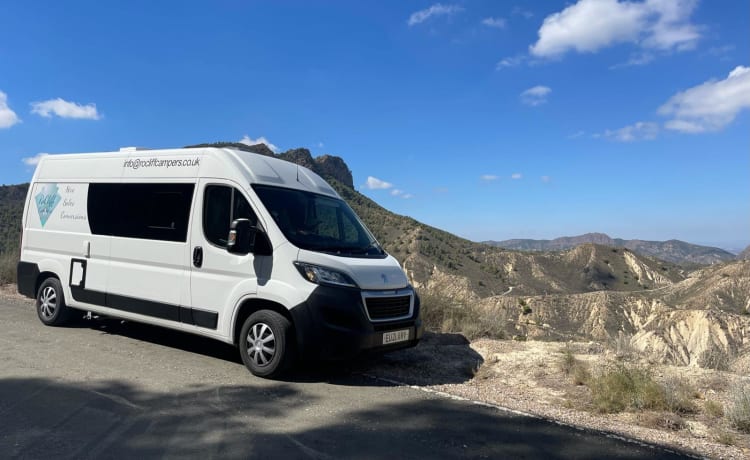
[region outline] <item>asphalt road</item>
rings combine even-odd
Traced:
[[[266,381],[247,373],[234,349],[221,343],[163,329],[112,320],[86,321],[73,327],[51,328],[40,324],[31,300],[0,297],[0,458],[315,458],[539,458],[624,459],[683,458],[656,447],[641,446],[593,432],[585,431],[380,381],[349,370],[346,365],[309,366],[284,381]],[[368,373],[377,374],[377,360],[368,364]]]

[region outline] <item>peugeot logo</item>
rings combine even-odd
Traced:
[[[387,284],[388,283],[388,279],[386,275],[386,274],[382,273],[384,274],[381,274],[381,279],[382,279],[384,284]]]

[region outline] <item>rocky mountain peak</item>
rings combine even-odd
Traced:
[[[327,180],[333,179],[350,188],[354,189],[352,172],[341,157],[329,155],[324,155],[314,158],[309,150],[305,148],[301,148],[291,149],[281,153],[277,154],[270,148],[266,144],[262,143],[251,145],[235,142],[218,142],[187,146],[190,147],[206,147],[231,148],[285,160],[308,168]]]
[[[324,155],[314,159],[317,165],[323,173],[323,177],[331,177],[351,188],[354,188],[352,174],[347,165],[341,157],[328,155]]]

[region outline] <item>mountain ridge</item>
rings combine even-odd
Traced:
[[[490,240],[482,242],[489,245],[513,250],[532,251],[556,251],[570,249],[581,244],[592,243],[615,247],[622,247],[638,253],[655,257],[668,262],[686,264],[708,265],[737,259],[735,255],[722,249],[694,244],[674,239],[663,241],[652,241],[636,239],[627,240],[618,238],[612,238],[608,235],[603,233],[587,233],[581,235],[555,238],[551,240],[521,239],[514,239],[499,241]]]

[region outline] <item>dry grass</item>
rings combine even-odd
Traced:
[[[0,285],[9,284],[16,284],[16,277],[17,263],[19,259],[19,255],[18,251],[10,251],[12,252],[0,253]]]
[[[446,333],[460,333],[470,340],[481,338],[506,339],[505,326],[507,322],[507,314],[504,309],[487,310],[472,304],[462,304],[443,297],[424,293],[421,298],[421,316],[426,328],[432,331]]]
[[[712,346],[703,352],[698,359],[698,364],[701,368],[723,371],[729,371],[732,357],[731,354],[716,344],[712,344]]]
[[[704,404],[704,412],[708,415],[714,418],[719,418],[724,416],[724,407],[720,402],[712,400],[707,400]]]
[[[739,431],[745,433],[750,433],[750,382],[745,381],[743,382],[738,382],[729,389],[729,404],[725,411],[727,418],[733,427]]]
[[[666,380],[663,384],[666,406],[667,410],[674,414],[687,414],[697,412],[697,408],[693,400],[700,396],[696,391],[693,386],[684,379],[672,377]]]
[[[644,426],[650,428],[674,431],[684,430],[687,426],[687,422],[680,415],[669,412],[649,412],[641,415],[639,418],[639,423]]]
[[[584,385],[590,380],[591,375],[587,365],[583,362],[577,359],[570,347],[566,345],[566,347],[561,350],[562,356],[559,362],[560,370],[567,376],[571,377],[575,385]]]
[[[618,335],[611,343],[611,347],[614,352],[616,358],[620,360],[628,360],[632,358],[638,354],[637,350],[631,345],[632,335],[623,333],[622,331],[619,331]]]

